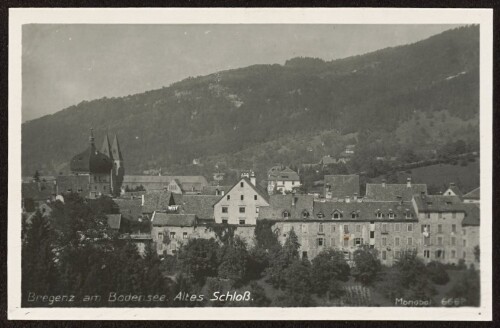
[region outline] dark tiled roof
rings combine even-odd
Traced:
[[[287,181],[296,181],[300,180],[300,178],[298,174],[294,171],[287,167],[280,171],[271,171],[270,169],[270,172],[268,176],[269,180],[274,181],[274,180]]]
[[[343,198],[347,196],[351,197],[355,194],[360,195],[359,179],[359,175],[325,175],[324,180],[325,192],[329,188],[333,198]]]
[[[182,213],[187,214],[191,214],[196,215],[197,218],[210,220],[214,219],[214,212],[213,205],[223,196],[207,195],[183,195],[179,203],[176,202],[176,205],[180,205]]]
[[[121,225],[121,214],[108,214],[107,216],[106,214],[108,226],[112,229],[119,230]]]
[[[409,187],[405,184],[386,184],[385,187],[381,184],[366,184],[366,194],[365,196],[367,199],[381,201],[393,201],[398,200],[398,197],[402,197],[402,201],[410,201],[415,193],[419,195],[423,192],[427,194],[427,184],[413,184]]]
[[[204,186],[201,192],[202,195],[216,195],[216,191],[218,190],[219,192],[223,191],[225,195],[229,190],[230,190],[232,186]]]
[[[314,201],[314,219],[332,220],[334,213],[338,213],[342,217],[338,220],[359,221],[404,221],[417,220],[417,216],[416,216],[411,202],[385,202],[381,201],[343,202],[320,202]],[[380,212],[383,215],[382,218],[377,218],[376,214]],[[406,219],[406,213],[411,213],[411,219]],[[390,212],[395,215],[394,219],[389,218]],[[352,216],[353,213],[358,216],[354,218]],[[320,217],[324,215],[324,219]]]
[[[159,190],[155,191],[148,191],[144,196],[144,204],[142,208],[142,213],[152,213],[156,211],[166,210],[170,203],[172,193],[165,190]]]
[[[283,218],[283,213],[286,211],[290,215],[288,219],[295,220],[303,219],[306,212],[310,218],[313,213],[313,201],[314,197],[310,195],[296,195],[288,194],[286,195],[276,194],[269,197],[269,206],[263,206],[259,208],[259,219],[279,220]],[[291,204],[295,201],[295,205]]]
[[[194,226],[196,222],[196,218],[194,214],[173,214],[162,212],[154,212],[153,216],[151,221],[153,226],[168,226],[185,227]]]
[[[451,185],[447,188],[449,189],[456,195],[459,197],[462,197],[463,195],[460,189],[455,185]]]
[[[120,212],[123,217],[129,220],[135,221],[136,220],[142,215],[142,205],[141,207],[142,200],[140,199],[131,199],[115,198],[117,199],[113,199],[113,200],[118,206]]]
[[[478,205],[476,204],[465,203],[461,205],[464,207],[465,213],[466,213],[463,221],[462,222],[462,226],[479,226],[480,224],[480,209]]]
[[[51,198],[52,196],[56,194],[56,185],[52,182],[30,182],[26,183],[22,183],[22,198],[29,198],[38,201],[47,200]]]
[[[425,212],[423,213],[432,212],[464,212],[463,203],[462,205],[461,199],[457,196],[430,195],[420,196],[422,195],[415,195],[414,199],[419,212]]]
[[[468,199],[479,200],[480,198],[480,187],[478,187],[464,195],[463,196],[462,198],[464,199]]]
[[[163,189],[167,187],[169,183],[173,180],[177,180],[183,190],[190,191],[194,189],[196,191],[201,191],[203,187],[208,185],[206,178],[202,176],[159,176],[137,175],[124,175],[123,186],[130,185],[143,185],[147,189],[152,190],[157,189]]]
[[[70,168],[72,172],[93,173],[110,174],[113,166],[112,160],[107,156],[102,153],[96,149],[94,144],[91,144],[85,151],[77,155],[72,158],[70,164]]]

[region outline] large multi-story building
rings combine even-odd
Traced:
[[[267,180],[268,182],[268,194],[272,194],[276,191],[283,194],[287,192],[292,192],[296,188],[301,187],[300,178],[298,173],[287,167],[279,166],[273,166],[268,172]]]

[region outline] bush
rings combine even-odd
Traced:
[[[445,269],[444,265],[438,262],[432,261],[427,266],[427,270],[429,277],[433,283],[440,285],[444,285],[449,282],[450,279],[448,274]]]

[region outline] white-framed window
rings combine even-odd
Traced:
[[[381,212],[377,212],[376,215],[377,218],[383,218],[383,214]]]
[[[244,187],[244,182],[240,182],[240,187]]]
[[[307,242],[310,241],[306,238],[302,238],[301,242],[301,246],[304,248],[305,248],[309,247],[309,243]]]
[[[382,246],[387,246],[387,238],[386,237],[382,237]]]
[[[438,224],[437,228],[438,226],[438,233],[442,233],[443,232],[442,225],[440,224]]]
[[[356,232],[359,233],[361,232],[361,225],[360,224],[356,224],[355,229]]]
[[[384,250],[381,252],[382,260],[386,260],[387,258],[387,252]]]
[[[388,227],[387,223],[382,223],[381,229],[382,233],[387,233],[388,231]]]
[[[395,237],[395,243],[394,241],[395,245],[396,246],[400,246],[400,238],[399,237]]]
[[[187,232],[183,232],[183,239],[187,239],[188,237],[188,233]]]
[[[286,210],[282,212],[282,217],[285,218],[289,218],[290,216],[290,212],[289,212]]]
[[[227,218],[223,218],[222,220],[222,224],[228,224],[228,219]]]
[[[240,219],[239,222],[240,225],[245,225],[245,220],[244,219]]]
[[[359,246],[363,244],[363,239],[361,238],[355,238],[354,240],[354,244],[357,246]]]
[[[345,234],[349,233],[349,225],[345,224],[347,225],[343,225],[343,230]]]
[[[318,247],[323,247],[324,245],[324,238],[320,237],[321,238],[317,238],[317,243]]]
[[[411,212],[406,212],[405,217],[407,219],[411,219],[413,215],[412,214]]]
[[[390,219],[394,219],[395,217],[394,212],[393,214],[392,212],[388,214],[388,218]]]
[[[228,200],[230,200],[230,195],[227,195],[226,198]]]
[[[349,245],[349,239],[348,238],[344,238],[343,241],[343,247],[348,247]]]
[[[412,246],[413,244],[413,238],[412,237],[408,237],[407,240],[407,244],[408,246]]]
[[[356,212],[352,212],[351,214],[351,218],[355,219],[359,218],[359,214]]]
[[[430,219],[431,218],[431,214],[429,213],[427,213],[427,218]]]
[[[259,213],[259,209],[260,210],[259,206],[256,206],[255,209],[256,209],[256,213]]]
[[[336,219],[340,219],[341,217],[340,213],[336,212],[333,214],[333,218]]]
[[[245,213],[245,207],[239,207],[239,213]]]
[[[412,232],[413,230],[413,225],[414,224],[410,223],[408,224],[407,225],[407,232]]]
[[[336,227],[337,226],[333,225],[331,227],[331,233],[334,233],[336,231]]]
[[[158,234],[158,239],[159,241],[163,241],[163,234],[164,233],[160,232]]]
[[[399,259],[401,256],[401,252],[399,251],[395,251],[394,255],[395,259]]]
[[[324,228],[323,223],[319,223],[318,227],[318,231],[319,233],[323,233],[324,232]]]
[[[170,232],[170,239],[175,239],[175,237],[176,233],[174,232]]]
[[[395,223],[395,232],[400,232],[400,223]]]
[[[430,250],[424,250],[423,253],[424,254],[424,258],[430,258]]]

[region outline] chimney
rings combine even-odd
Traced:
[[[409,176],[407,179],[407,187],[410,188],[411,188],[411,179]]]
[[[354,192],[353,201],[357,201],[358,197],[358,195],[359,194],[355,193]]]
[[[221,190],[221,195],[224,196],[224,192],[225,194],[224,190]]]
[[[250,181],[255,187],[256,185],[256,179],[255,175],[253,171],[251,171],[250,176]]]
[[[455,185],[455,183],[454,182],[450,182],[450,187],[454,187]]]
[[[382,179],[382,187],[385,188],[386,186],[386,179]]]
[[[350,197],[348,196],[345,197],[345,202],[348,203],[350,202]]]

